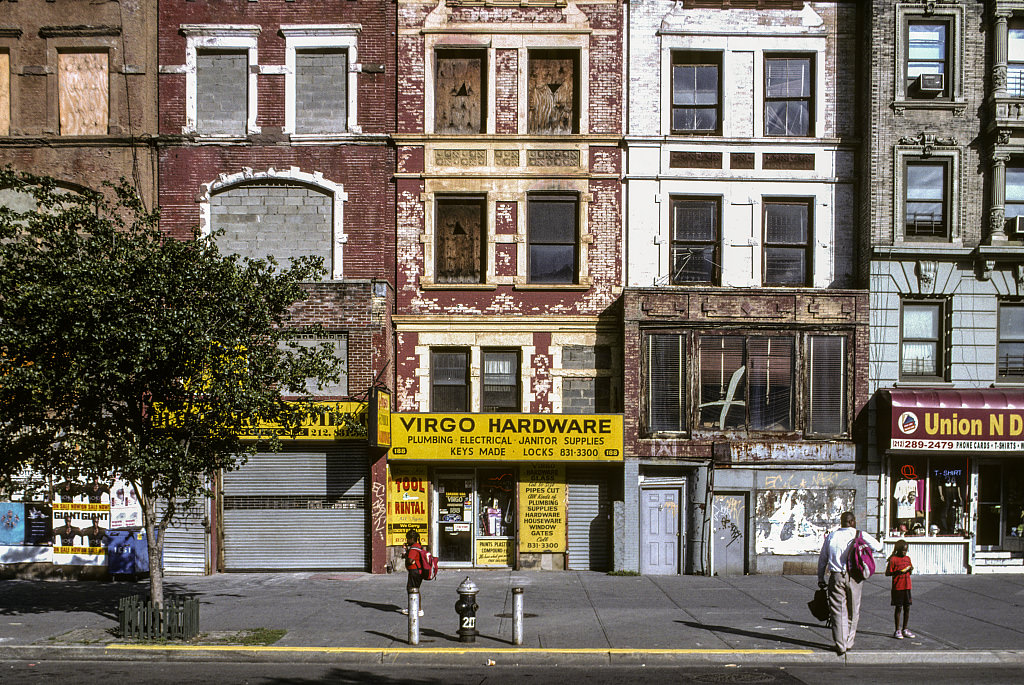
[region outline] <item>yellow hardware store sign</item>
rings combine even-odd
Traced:
[[[368,406],[364,403],[354,402],[314,402],[316,412],[304,418],[294,434],[288,429],[275,422],[263,422],[247,426],[240,432],[239,437],[243,439],[257,439],[275,434],[282,438],[325,441],[367,439]]]
[[[394,413],[392,424],[391,459],[444,460],[518,460],[568,462],[623,461],[623,420],[621,415],[519,414],[404,414]]]
[[[567,540],[566,507],[567,489],[564,465],[544,463],[520,466],[519,495],[519,551],[523,553],[566,552]]]

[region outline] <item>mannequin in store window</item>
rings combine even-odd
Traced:
[[[935,475],[937,482],[938,504],[935,522],[939,527],[940,533],[950,535],[956,533],[963,509],[963,499],[957,480],[958,472],[948,471],[937,471]]]

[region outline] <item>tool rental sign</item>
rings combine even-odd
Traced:
[[[892,415],[891,438],[891,449],[919,451],[963,450],[995,452],[1024,450],[1024,413],[1020,409],[1004,408],[954,408],[916,408],[910,409],[894,408]]]
[[[391,459],[468,460],[514,460],[575,462],[580,461],[623,461],[623,422],[622,415],[516,414],[393,414]]]

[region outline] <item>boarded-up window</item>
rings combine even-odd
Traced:
[[[435,132],[443,134],[471,134],[485,132],[486,54],[482,51],[461,50],[457,51],[441,51],[437,53],[435,84]]]
[[[577,133],[579,118],[579,72],[578,53],[570,51],[531,51],[529,55],[528,94],[528,133],[535,134],[558,135]]]
[[[197,53],[197,130],[202,134],[245,135],[248,106],[248,55],[241,51],[212,51]]]
[[[70,52],[58,54],[58,85],[59,127],[61,135],[106,135],[108,128],[108,101],[109,97],[108,56],[106,52]]]
[[[485,262],[483,252],[485,229],[485,202],[483,198],[475,197],[439,199],[437,205],[436,281],[440,283],[479,283],[483,281]]]
[[[809,432],[819,434],[838,435],[846,432],[846,406],[845,339],[840,336],[822,336],[810,337],[810,363]]]
[[[647,380],[647,428],[649,432],[664,431],[686,431],[685,383],[686,363],[685,335],[677,334],[658,334],[649,336],[646,362]]]
[[[10,58],[8,53],[0,52],[0,135],[5,136],[9,135],[10,119]]]
[[[348,56],[345,50],[298,51],[295,58],[295,129],[297,133],[329,133],[342,132],[347,129],[347,106]]]

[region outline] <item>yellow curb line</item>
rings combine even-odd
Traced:
[[[521,649],[507,648],[412,648],[330,647],[211,645],[188,646],[184,645],[145,645],[114,644],[105,646],[107,650],[177,651],[276,652],[370,653],[395,654],[439,654],[443,653],[466,654],[470,653],[529,654],[734,654],[811,655],[815,650],[787,649],[630,649],[570,648],[566,649],[550,648],[525,648]]]

